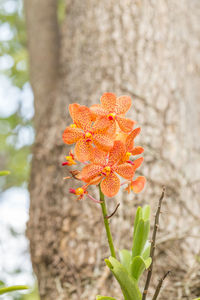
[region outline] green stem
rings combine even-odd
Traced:
[[[112,237],[110,229],[109,224],[107,217],[107,210],[105,201],[104,196],[104,195],[101,190],[100,185],[99,186],[99,192],[101,204],[102,211],[104,222],[105,227],[107,236],[108,242],[110,248],[111,256],[115,258],[116,258],[116,254],[115,251]]]

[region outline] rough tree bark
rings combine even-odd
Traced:
[[[37,276],[42,300],[65,299],[95,299],[95,293],[105,294],[119,298],[117,286],[112,282],[104,266],[103,258],[108,254],[99,206],[88,201],[74,202],[68,193],[69,184],[61,179],[67,172],[59,166],[68,150],[61,137],[66,125],[70,123],[67,107],[70,102],[78,102],[85,104],[97,102],[104,91],[112,91],[118,95],[125,94],[132,96],[133,101],[132,116],[142,127],[142,133],[138,143],[145,147],[145,162],[140,171],[148,178],[148,183],[144,192],[138,196],[125,197],[121,195],[121,204],[119,212],[111,219],[111,229],[115,228],[114,236],[116,243],[122,247],[130,247],[132,217],[137,205],[150,202],[154,207],[163,184],[167,187],[167,199],[162,220],[157,253],[157,273],[154,277],[155,285],[160,274],[169,269],[175,272],[168,279],[162,299],[190,299],[200,294],[191,274],[200,275],[193,265],[195,255],[199,249],[199,241],[194,239],[197,233],[199,212],[198,199],[200,188],[200,141],[199,137],[200,123],[200,106],[198,96],[200,92],[200,45],[199,36],[200,4],[198,0],[168,1],[133,1],[127,0],[113,1],[81,0],[66,1],[66,17],[59,31],[56,16],[56,0],[25,0],[30,59],[31,81],[35,97],[35,115],[36,139],[34,147],[30,185],[31,203],[27,234],[30,240],[31,255],[34,269]],[[109,211],[113,209],[117,200],[109,200]],[[186,239],[187,234],[192,237]]]

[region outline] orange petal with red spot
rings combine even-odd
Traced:
[[[141,129],[142,128],[137,127],[139,128],[134,129],[127,137],[126,140],[126,145],[127,151],[131,151],[134,145],[134,140],[139,133],[140,133]]]
[[[143,176],[139,176],[136,180],[132,181],[131,186],[132,189],[134,193],[140,193],[143,189],[146,182],[146,178]]]
[[[129,119],[117,116],[116,119],[121,130],[125,132],[130,132],[132,130],[135,123],[135,122]]]
[[[140,166],[142,163],[144,159],[145,158],[141,157],[137,159],[133,162],[133,164],[132,165],[134,169],[135,170],[140,167]]]
[[[120,165],[119,165],[114,169],[115,171],[116,172],[121,176],[126,179],[131,180],[133,178],[135,170],[134,169],[132,165],[128,163],[124,163]]]
[[[86,130],[90,129],[92,122],[92,114],[89,108],[85,106],[80,106],[76,108],[77,109],[73,112],[74,118],[74,122],[77,126],[78,127],[84,129],[82,130]]]
[[[92,128],[94,131],[99,133],[100,132],[105,132],[106,128],[107,130],[108,128],[111,124],[111,122],[105,117],[101,117],[97,118],[92,127]]]
[[[98,148],[96,146],[93,150],[93,157],[92,162],[96,164],[99,164],[103,166],[105,165],[107,161],[106,159],[108,155],[108,153],[101,150]]]
[[[144,148],[140,146],[139,146],[137,147],[136,147],[131,150],[131,154],[134,155],[138,155],[144,152]]]
[[[129,110],[131,106],[131,102],[132,102],[130,97],[128,96],[122,96],[118,98],[117,97],[116,103],[116,107],[115,112],[118,114],[124,114]]]
[[[78,110],[80,107],[80,105],[76,103],[72,103],[74,104],[69,104],[69,112],[73,121],[74,121],[75,115]]]
[[[63,141],[67,144],[72,144],[76,142],[81,138],[82,138],[84,134],[83,133],[81,129],[77,128],[75,128],[67,127],[64,132],[63,135]]]
[[[79,176],[79,178],[82,178],[80,179],[86,182],[89,182],[101,174],[102,170],[103,169],[101,165],[91,164],[87,165],[86,165],[82,170]]]
[[[103,177],[104,176],[100,175],[94,178],[95,179],[90,180],[88,184],[91,185],[98,185],[101,181]]]
[[[109,112],[113,112],[115,111],[116,103],[116,99],[117,99],[115,94],[111,93],[104,93],[101,98],[100,100],[103,108]]]
[[[94,133],[93,138],[93,142],[95,146],[96,146],[100,149],[106,152],[110,151],[110,150],[113,146],[113,140],[108,136],[104,134],[102,134]]]
[[[110,175],[106,176],[105,179],[102,180],[101,185],[101,189],[103,194],[108,197],[112,197],[116,195],[118,192],[120,188],[120,180],[116,174],[114,173],[110,173]]]
[[[118,140],[119,141],[115,141],[113,147],[110,151],[109,158],[109,165],[111,165],[111,166],[119,162],[123,156],[124,156],[126,151],[125,152],[125,147],[123,143],[122,142]]]
[[[87,142],[85,138],[81,138],[76,144],[74,152],[75,154],[76,159],[81,162],[83,162],[91,160],[92,156],[93,148],[90,142]]]
[[[95,117],[102,116],[107,116],[108,113],[106,109],[105,109],[99,104],[94,104],[96,105],[92,105],[90,108],[91,111],[93,115],[97,116]]]

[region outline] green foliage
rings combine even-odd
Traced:
[[[12,62],[10,67],[6,69],[5,68],[4,72],[12,81],[15,86],[22,88],[24,84],[28,81],[28,72],[27,57],[26,38],[25,21],[23,11],[22,0],[17,0],[13,1],[13,5],[15,8],[10,12],[8,8],[8,0],[1,0],[0,5],[0,26],[7,26],[9,29],[12,35],[10,39],[5,40],[0,43],[0,56],[7,55]]]
[[[5,170],[1,170],[3,171],[0,171],[0,176],[5,176],[10,174],[10,171]]]
[[[148,269],[151,264],[152,260],[150,256],[150,244],[148,238],[150,227],[150,206],[145,206],[142,208],[138,207],[134,223],[133,242],[132,251],[124,249],[119,252],[120,262],[113,257],[105,260],[107,265],[119,283],[125,300],[140,300],[142,297],[141,293],[139,289],[139,280],[145,269]],[[102,296],[99,296],[95,299],[99,300],[108,299],[113,299],[113,298]]]
[[[96,300],[118,300],[112,297],[110,297],[98,295],[96,296]]]
[[[29,287],[24,285],[23,286],[19,286],[19,285],[17,286],[3,287],[0,288],[0,295],[7,293],[14,292],[12,291],[24,290],[29,289]]]

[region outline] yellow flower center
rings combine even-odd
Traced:
[[[86,132],[85,137],[89,139],[93,136],[92,135],[90,132]]]
[[[70,127],[73,128],[77,128],[76,124],[71,124]]]
[[[129,159],[132,154],[130,152],[126,152],[126,160],[130,160]]]
[[[84,194],[84,189],[82,188],[77,188],[75,192],[77,194],[75,195],[80,195]]]
[[[116,114],[115,113],[111,113],[108,115],[108,119],[111,120],[115,120]]]
[[[110,166],[106,166],[103,170],[103,174],[104,173],[107,175],[109,175],[111,171],[111,167]]]

